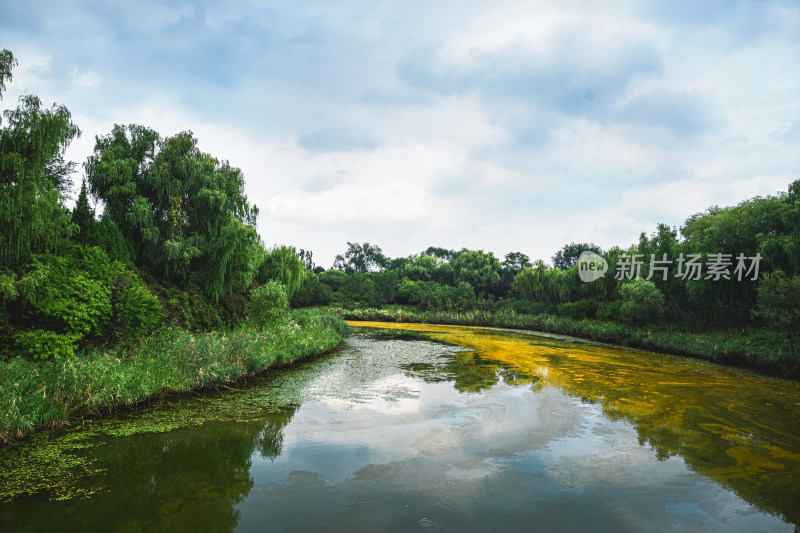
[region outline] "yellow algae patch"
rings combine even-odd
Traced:
[[[416,332],[437,341],[458,345],[472,351],[484,361],[497,363],[516,377],[511,384],[524,383],[526,379],[535,382],[534,390],[552,386],[582,400],[601,404],[605,415],[614,420],[624,419],[636,429],[640,442],[652,448],[660,459],[678,455],[692,468],[732,488],[750,501],[784,501],[788,494],[800,495],[800,408],[800,386],[794,382],[755,375],[748,372],[684,358],[573,342],[530,334],[476,327],[370,322],[350,322],[352,326]]]
[[[762,449],[767,450],[775,457],[781,457],[794,462],[800,464],[800,453],[788,451],[778,446],[766,444],[760,446]]]
[[[750,447],[741,446],[737,446],[727,450],[726,454],[736,460],[739,467],[740,468],[750,474],[760,474],[768,470],[786,470],[786,465],[773,460]]]

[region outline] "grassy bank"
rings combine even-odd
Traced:
[[[0,440],[7,441],[20,437],[40,427],[55,426],[84,415],[104,412],[159,396],[228,384],[274,367],[326,352],[338,345],[349,328],[339,317],[306,311],[294,312],[291,320],[265,331],[242,327],[226,332],[193,333],[178,329],[166,329],[133,345],[108,348],[90,348],[76,358],[69,360],[34,360],[22,357],[0,362]]]
[[[373,308],[349,310],[341,308],[329,308],[328,311],[348,320],[361,320],[498,327],[538,331],[572,336],[605,343],[704,359],[726,365],[753,369],[766,374],[800,380],[800,356],[788,353],[788,345],[781,336],[772,331],[756,330],[717,331],[693,333],[660,330],[656,328],[636,328],[609,321],[578,319],[544,314],[538,315],[519,314],[509,310],[456,312],[450,311],[438,311],[422,312],[406,309],[377,309]]]

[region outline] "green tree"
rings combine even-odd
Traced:
[[[475,304],[475,295],[473,287],[469,283],[461,281],[457,286],[454,293],[454,303],[459,309],[465,310],[473,308]]]
[[[428,255],[436,257],[445,261],[450,261],[456,255],[456,251],[454,250],[439,247],[429,246],[421,255]]]
[[[97,224],[94,211],[89,204],[86,183],[84,179],[76,205],[71,214],[71,221],[76,227],[78,233],[74,237],[75,240],[83,244],[92,245],[97,244]]]
[[[779,195],[777,204],[764,206],[764,211],[769,210],[770,215],[779,217],[779,220],[774,219],[770,228],[762,228],[757,237],[759,244],[759,251],[764,258],[765,264],[769,267],[782,270],[788,275],[800,274],[800,179],[790,184],[787,192]]]
[[[6,89],[5,83],[11,81],[13,77],[12,74],[12,70],[18,63],[17,59],[13,56],[12,52],[4,48],[0,53],[0,100],[2,100],[3,93]]]
[[[737,255],[752,257],[759,253],[762,258],[760,266],[761,273],[780,269],[791,276],[799,272],[800,254],[800,179],[789,185],[787,192],[782,192],[775,196],[755,197],[730,207],[714,207],[689,217],[681,231],[684,237],[679,250],[688,253],[702,254],[704,260],[711,254],[730,254],[735,268]],[[758,303],[755,284],[738,280],[736,276],[731,275],[729,280],[721,279],[712,283],[690,282],[686,284],[687,305],[682,307],[693,314],[695,319],[718,325],[745,324]]]
[[[376,307],[395,302],[395,292],[398,281],[398,274],[394,271],[382,271],[384,272],[371,273],[370,277],[372,281],[372,286],[367,296],[368,304]]]
[[[379,246],[366,243],[355,243],[347,242],[348,248],[344,254],[336,256],[333,268],[348,273],[364,273],[383,268],[387,260]]]
[[[116,125],[108,136],[97,138],[94,152],[87,162],[86,170],[91,193],[105,202],[107,216],[118,228],[133,251],[136,263],[149,268],[163,278],[182,285],[190,281],[197,283],[215,301],[235,290],[244,291],[255,275],[263,255],[255,227],[258,209],[250,205],[244,192],[244,179],[240,170],[199,150],[195,139],[189,131],[162,140],[154,130],[135,125],[128,127]]]
[[[800,328],[800,275],[789,277],[781,270],[765,274],[759,282],[757,287],[758,301],[756,310],[754,314],[772,326],[783,330],[789,345],[789,353],[794,355],[798,332]]]
[[[315,269],[315,264],[313,260],[313,252],[309,250],[300,249],[297,253],[298,258],[303,262],[307,270],[313,272]]]
[[[328,302],[321,301],[319,294],[319,276],[313,272],[307,272],[299,288],[293,294],[290,300],[291,307],[305,307],[317,304],[324,304]]]
[[[435,278],[440,268],[444,264],[443,260],[433,255],[421,254],[419,255],[412,255],[407,258],[402,266],[397,270],[402,277],[407,277],[412,280],[418,280],[429,281]]]
[[[509,252],[505,257],[503,262],[501,263],[503,274],[511,279],[524,269],[526,267],[532,267],[529,256],[520,252]]]
[[[327,285],[334,292],[342,290],[349,276],[340,270],[327,270],[329,271],[320,272],[318,275],[320,283]]]
[[[458,252],[450,262],[454,275],[454,280],[456,283],[465,282],[469,283],[472,287],[479,291],[483,290],[488,286],[500,282],[500,263],[492,252],[485,253],[481,250],[472,251],[465,248]]]
[[[3,111],[4,121],[0,121],[0,265],[10,268],[15,268],[25,263],[33,254],[51,251],[70,235],[73,227],[64,205],[64,192],[69,189],[72,164],[64,162],[63,155],[70,142],[80,135],[80,130],[72,121],[70,112],[63,106],[54,105],[47,110],[37,96],[27,94],[21,97],[17,109]],[[5,81],[11,79],[11,70],[17,61],[7,49],[0,52],[0,91],[5,90]]]
[[[303,261],[299,257],[294,248],[289,246],[281,245],[267,251],[259,269],[257,280],[262,283],[274,279],[280,282],[284,285],[287,295],[291,299],[296,291],[302,283],[308,272]]]
[[[514,279],[512,286],[513,293],[523,301],[531,303],[540,303],[549,306],[553,306],[570,301],[573,297],[574,287],[578,285],[573,279],[578,277],[576,269],[564,270],[557,268],[549,268],[542,260],[538,260],[530,267],[525,267]]]
[[[575,265],[581,254],[585,251],[592,251],[602,256],[603,252],[600,247],[592,243],[571,243],[563,246],[552,258],[554,267],[566,270]]]
[[[396,290],[396,298],[398,303],[416,305],[421,301],[421,297],[423,290],[423,282],[410,280],[407,278],[403,278],[398,282]]]
[[[275,279],[271,279],[266,284],[251,291],[250,298],[247,309],[249,319],[256,327],[263,328],[271,326],[284,320],[288,317],[289,307],[289,302],[284,285]]]
[[[525,301],[530,302],[540,301],[539,296],[540,288],[543,282],[546,267],[542,261],[537,261],[535,269],[533,266],[525,267],[516,275],[512,284],[512,291],[517,297]]]
[[[621,299],[620,314],[623,320],[634,325],[644,325],[656,321],[663,314],[664,302],[663,296],[654,283],[640,278],[638,278],[630,282],[622,284],[619,288]]]

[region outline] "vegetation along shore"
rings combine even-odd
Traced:
[[[370,321],[454,325],[512,329],[544,334],[554,334],[606,344],[703,359],[725,365],[752,369],[770,375],[798,378],[787,366],[793,360],[788,356],[781,357],[782,341],[768,331],[715,331],[691,332],[669,331],[655,327],[634,327],[616,322],[591,319],[577,319],[551,314],[527,315],[510,310],[488,311],[434,311],[422,312],[407,308],[379,309],[374,308],[348,309],[334,307],[326,310],[349,321]]]
[[[308,311],[290,312],[289,299],[305,275],[305,266],[290,247],[265,248],[255,226],[257,211],[244,194],[244,177],[238,169],[197,149],[197,141],[189,131],[166,138],[143,126],[116,126],[107,136],[97,138],[93,154],[85,164],[85,178],[73,210],[65,206],[76,164],[64,160],[64,150],[81,133],[65,106],[47,107],[35,95],[24,95],[16,109],[5,111],[0,126],[0,442],[18,438],[37,428],[60,425],[80,416],[99,413],[170,393],[224,385],[270,368],[331,350],[349,329],[340,318]],[[17,64],[12,52],[0,50],[0,97]],[[99,217],[90,206],[89,194],[105,208]]]

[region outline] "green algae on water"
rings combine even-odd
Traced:
[[[185,428],[197,427],[212,421],[249,423],[261,421],[270,414],[301,403],[333,396],[343,398],[352,405],[379,395],[390,402],[415,396],[413,392],[401,387],[381,389],[365,386],[393,373],[402,365],[436,367],[442,364],[441,356],[457,354],[461,348],[408,336],[403,340],[375,340],[366,335],[354,335],[341,349],[293,368],[276,369],[236,389],[163,399],[120,411],[109,417],[84,419],[78,424],[50,432],[39,432],[17,442],[0,447],[0,501],[7,502],[19,496],[46,492],[52,501],[89,496],[103,490],[103,476],[106,471],[92,456],[91,449],[106,444],[111,439],[126,438],[145,433],[163,433]],[[333,366],[346,366],[351,372],[329,372]]]

